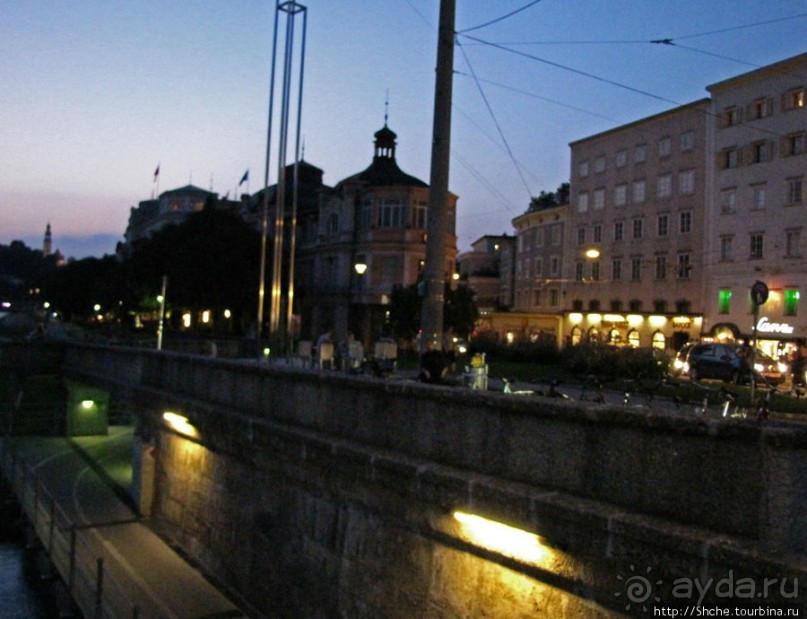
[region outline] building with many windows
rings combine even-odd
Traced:
[[[701,331],[703,230],[708,192],[706,162],[710,120],[709,99],[704,99],[571,143],[571,202],[566,214],[563,271],[563,296],[564,330],[572,344],[586,340],[674,349]]]
[[[807,337],[807,314],[800,300],[801,291],[807,291],[807,197],[805,190],[807,163],[807,53],[709,86],[715,127],[712,154],[708,162],[713,178],[714,193],[707,207],[704,255],[706,301],[703,332],[716,337],[752,337],[756,327],[758,339],[765,340],[768,352],[774,353],[785,344]],[[749,290],[756,280],[765,282],[770,292],[767,302],[760,306],[756,324]]]
[[[484,235],[471,244],[471,251],[460,253],[457,258],[457,269],[460,280],[473,291],[476,304],[480,312],[484,313],[495,311],[502,306],[501,290],[502,272],[502,253],[511,254],[507,251],[514,241],[513,236],[505,235]]]

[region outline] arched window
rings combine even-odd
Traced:
[[[619,345],[622,339],[621,335],[618,329],[612,328],[608,334],[608,343],[612,345]]]
[[[663,351],[666,347],[666,338],[664,334],[659,331],[655,331],[652,336],[652,347]]]
[[[587,335],[588,341],[594,342],[598,342],[600,339],[600,330],[596,327],[592,327],[588,329]]]
[[[628,342],[630,346],[636,348],[640,346],[640,337],[639,332],[635,329],[631,329],[627,335]]]
[[[575,326],[571,331],[570,335],[571,341],[570,339],[572,345],[576,345],[580,343],[582,339],[582,331],[579,326]]]

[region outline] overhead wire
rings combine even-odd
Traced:
[[[592,73],[564,65],[535,55],[512,49],[508,47],[481,39],[468,35],[462,35],[462,36],[497,49],[520,56],[567,71],[623,89],[639,94],[650,97],[663,102],[678,106],[682,104],[677,101],[651,93],[647,91],[624,84],[620,82],[599,76]]]
[[[528,183],[523,174],[521,167],[516,160],[514,155],[500,124],[480,83],[476,78],[475,72],[466,53],[462,45],[457,44],[470,71],[482,99],[505,147],[511,160],[512,161],[527,192],[529,198],[533,197]]]
[[[480,82],[490,84],[494,86],[530,97],[559,106],[596,117],[618,124],[617,120],[590,110],[571,105],[555,99],[550,98],[497,82],[477,77]],[[473,77],[461,71],[455,70],[454,74],[466,77]]]
[[[491,135],[482,127],[467,113],[457,106],[456,103],[452,103],[452,109],[464,117],[466,121],[470,123],[480,134],[486,138],[498,149],[499,149],[506,154],[506,150],[497,138]],[[525,166],[521,166],[523,171],[537,183],[540,182],[536,176],[532,172],[530,167]]]
[[[758,22],[719,29],[693,34],[676,37],[672,40],[680,40],[712,35],[760,26],[800,18],[807,17],[807,13],[801,13],[795,15]]]
[[[571,67],[530,54],[468,35],[462,35],[470,39],[519,56],[598,81],[663,102],[669,103],[678,107],[685,105],[684,103],[634,87],[585,71]],[[776,131],[757,126],[751,127],[759,133],[771,135],[781,138],[786,136]],[[722,118],[722,113],[709,110],[703,110],[705,115],[718,119]],[[668,44],[667,38],[650,42]],[[669,45],[674,46],[671,38]]]
[[[518,207],[512,204],[508,198],[504,195],[464,158],[455,151],[452,155],[469,173],[476,180],[493,194],[497,196],[510,212],[514,213],[518,211]],[[488,216],[489,212],[484,214]]]
[[[502,21],[527,9],[539,3],[542,0],[534,0],[526,5],[498,18],[492,20],[476,26],[459,31],[458,33],[466,33],[472,31],[481,29]]]

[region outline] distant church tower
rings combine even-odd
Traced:
[[[52,254],[52,236],[50,223],[48,222],[47,224],[43,242],[43,255],[47,257]]]

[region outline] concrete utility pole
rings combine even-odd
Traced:
[[[431,341],[438,350],[442,348],[443,326],[444,282],[446,263],[448,231],[448,192],[454,44],[455,32],[455,0],[441,0],[437,56],[430,182],[430,202],[428,215],[426,251],[424,278],[426,295],[423,303],[421,325],[421,353],[425,350],[426,342]]]

